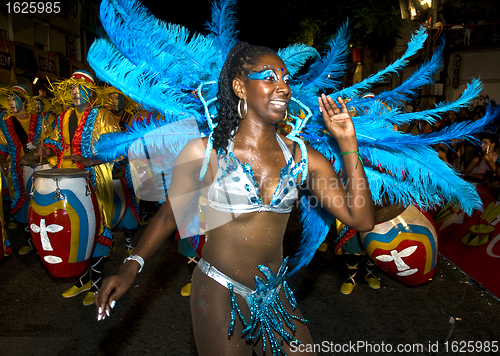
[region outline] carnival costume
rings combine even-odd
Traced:
[[[113,176],[120,181],[113,184],[120,184],[124,199],[124,206],[121,210],[125,210],[121,215],[119,210],[120,206],[116,202],[119,198],[115,196],[115,209],[112,222],[112,227],[120,228],[124,229],[126,251],[130,256],[133,252],[132,238],[140,223],[139,198],[136,194],[133,184],[133,180],[138,181],[138,173],[136,168],[131,166],[127,159],[117,163],[113,167]],[[104,91],[110,103],[111,109],[109,110],[119,124],[122,131],[126,131],[138,116],[138,105],[114,87],[105,87]],[[119,117],[112,110],[116,108],[118,112],[123,109],[123,114]],[[112,94],[116,94],[120,98],[112,98]],[[118,103],[114,103],[115,99]]]
[[[4,107],[6,110],[1,113],[0,127],[1,131],[0,136],[0,154],[6,157],[10,157],[11,187],[11,214],[19,221],[25,224],[27,223],[27,210],[24,206],[29,200],[25,191],[22,179],[22,168],[20,162],[21,157],[28,151],[27,144],[31,142],[39,143],[43,130],[45,138],[48,132],[47,129],[48,124],[42,127],[43,117],[36,114],[33,99],[29,97],[25,89],[20,86],[15,86],[11,88],[0,88],[0,95],[5,96],[15,96],[26,102],[26,112],[30,115],[25,119],[19,119],[12,113],[8,107]]]
[[[42,117],[42,121],[44,124],[45,129],[45,133],[41,137],[42,143],[45,138],[49,136],[51,131],[55,128],[56,115],[55,114],[55,108],[52,104],[51,100],[47,99],[48,98],[38,96],[34,96],[36,110],[38,115]]]
[[[0,260],[5,256],[9,256],[12,254],[12,250],[9,239],[7,237],[5,222],[4,216],[4,212],[3,199],[2,200],[2,204],[0,204],[0,223],[1,227],[0,228]],[[3,172],[0,181],[0,191],[3,190],[4,181]],[[4,109],[0,107],[0,116]]]
[[[339,146],[325,128],[316,97],[327,89],[334,92],[329,96],[335,101],[339,96],[346,102],[356,129],[360,161],[368,161],[372,164],[364,167],[375,204],[381,204],[384,197],[389,203],[412,204],[425,209],[449,200],[460,206],[468,213],[481,208],[481,201],[473,186],[461,179],[451,167],[441,161],[430,145],[462,138],[474,140],[473,136],[498,115],[498,111],[489,110],[485,117],[475,122],[455,124],[440,132],[415,136],[392,130],[393,126],[421,120],[433,123],[440,114],[465,107],[479,92],[482,84],[474,79],[456,102],[439,104],[434,109],[413,113],[403,113],[400,104],[415,97],[415,89],[430,84],[441,65],[442,45],[437,48],[432,57],[398,88],[378,94],[372,99],[363,98],[362,94],[406,66],[410,57],[423,47],[427,34],[423,28],[416,32],[402,57],[383,70],[352,86],[341,89],[343,75],[347,69],[348,43],[348,27],[346,23],[329,42],[330,49],[321,56],[314,48],[301,44],[292,45],[277,52],[286,65],[290,74],[298,78],[289,85],[293,93],[288,109],[289,114],[284,123],[288,139],[296,143],[301,151],[302,161],[296,164],[292,162],[283,169],[279,186],[270,205],[262,206],[250,167],[238,161],[231,153],[219,152],[219,173],[211,188],[214,192],[209,202],[215,208],[244,213],[251,211],[287,212],[299,170],[304,183],[308,170],[307,150],[303,140],[330,160],[339,174],[344,170]],[[111,135],[96,146],[96,157],[111,161],[124,156],[140,156],[170,152],[174,154],[153,161],[154,169],[161,175],[164,188],[169,186],[174,157],[190,139],[209,136],[200,179],[206,174],[212,149],[211,133],[217,124],[216,94],[218,77],[228,52],[237,43],[234,13],[235,0],[219,1],[215,4],[207,36],[198,34],[191,37],[185,28],[156,20],[137,0],[104,0],[101,4],[101,20],[109,38],[96,40],[89,51],[88,61],[101,79],[118,88],[148,110],[161,112],[165,121],[151,121],[149,125],[136,124],[126,133]],[[269,279],[267,283],[257,276],[256,299],[264,302],[250,305],[251,323],[242,317],[243,333],[249,341],[261,336],[264,346],[270,344],[273,354],[284,353],[273,331],[277,331],[283,340],[290,341],[289,334],[281,331],[295,317],[274,311],[287,309],[275,297],[280,284],[286,289],[284,279],[286,269],[282,266],[275,277],[266,266],[258,266],[259,270]],[[300,212],[303,225],[302,247],[292,262],[295,267],[290,274],[307,265],[322,242],[335,218],[316,204],[310,204],[310,194],[306,191],[301,198]],[[235,314],[239,314],[239,308],[233,304],[237,283],[220,267],[202,263],[202,271],[211,278],[197,277],[203,291],[212,288],[212,297],[224,297],[209,284],[214,280],[230,289],[230,306],[223,308],[232,314],[229,332],[233,331]],[[224,200],[224,183],[236,189],[230,200]],[[208,215],[207,228],[207,243],[212,243],[209,226],[222,226],[211,222]],[[236,239],[235,235],[211,231],[223,239]],[[288,214],[264,213],[272,217],[277,220]],[[244,183],[229,183],[228,176],[234,177]],[[183,237],[197,235],[189,227]],[[313,63],[304,71],[298,72],[306,62]],[[147,146],[134,144],[138,139]],[[218,305],[228,304],[219,298]],[[292,185],[286,188],[290,176]]]
[[[76,71],[69,80],[56,83],[52,89],[56,98],[65,96],[67,92],[71,92],[73,86],[80,86],[82,92],[88,93],[92,92],[96,93],[90,108],[83,112],[82,116],[78,117],[74,108],[64,111],[57,119],[55,127],[50,136],[44,141],[44,145],[54,150],[55,156],[49,157],[49,162],[53,163],[57,168],[73,168],[84,169],[90,173],[90,179],[95,189],[101,217],[101,222],[97,244],[92,254],[91,265],[92,271],[91,280],[86,271],[75,287],[62,294],[66,297],[71,297],[85,290],[91,289],[84,301],[84,305],[93,304],[93,293],[98,290],[102,276],[104,262],[102,258],[109,254],[109,248],[113,243],[111,227],[113,212],[113,194],[112,163],[106,163],[85,167],[80,163],[63,157],[71,155],[80,155],[86,158],[93,158],[94,146],[102,135],[120,131],[120,127],[109,111],[102,106],[103,100],[102,94],[89,73],[81,71]],[[76,126],[70,123],[71,115],[76,115]],[[71,125],[74,131],[73,137],[71,131]],[[84,100],[91,100],[89,97]]]
[[[28,94],[25,88],[17,85],[10,88],[0,88],[0,95],[2,99],[1,105],[6,109],[0,115],[0,154],[9,159],[9,167],[10,177],[7,177],[11,201],[10,210],[10,215],[23,226],[26,231],[29,200],[23,179],[23,167],[21,163],[21,158],[34,147],[29,145],[41,143],[40,142],[51,133],[50,121],[47,113],[38,115],[35,112],[35,104],[33,99]],[[8,96],[18,101],[20,106],[25,101],[25,111],[29,116],[26,118],[18,118],[5,101]],[[33,245],[28,237],[28,245],[21,248],[20,253],[21,255],[33,250]]]

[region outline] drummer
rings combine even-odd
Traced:
[[[73,97],[74,107],[62,113],[57,119],[55,128],[49,138],[45,139],[44,146],[38,148],[37,155],[47,158],[59,168],[75,168],[84,169],[91,172],[91,180],[94,185],[102,219],[98,240],[90,262],[91,274],[88,270],[81,276],[75,285],[63,293],[63,297],[67,298],[75,296],[85,291],[89,291],[84,298],[83,305],[90,305],[94,303],[94,294],[98,291],[102,277],[104,265],[104,257],[109,254],[109,248],[112,244],[112,233],[110,229],[113,211],[113,197],[112,164],[95,161],[91,158],[94,145],[101,135],[111,132],[119,131],[120,127],[108,110],[101,106],[104,102],[103,90],[97,86],[91,74],[84,71],[75,71],[69,79],[54,85],[52,90],[55,96],[67,96],[69,91]]]
[[[44,139],[50,136],[50,132],[54,129],[56,116],[55,114],[55,108],[50,99],[45,96],[38,95],[33,97],[35,101],[35,109],[38,116],[42,118],[44,125],[44,130],[41,134],[40,142],[43,142]]]
[[[43,122],[42,116],[38,116],[35,111],[35,104],[33,98],[29,96],[25,88],[19,84],[10,88],[0,88],[0,103],[5,110],[0,115],[0,165],[2,168],[2,172],[7,178],[11,201],[10,210],[10,214],[13,219],[25,229],[27,245],[22,247],[19,251],[20,256],[26,254],[34,249],[29,234],[27,222],[27,218],[29,203],[29,199],[26,193],[22,170],[21,159],[24,155],[30,151],[30,147],[36,147],[37,143],[41,140],[44,132],[48,132],[48,122]]]
[[[130,256],[134,250],[132,241],[133,237],[139,226],[140,221],[139,204],[139,198],[136,194],[133,184],[134,179],[137,182],[139,178],[137,170],[129,164],[128,160],[123,160],[114,164],[113,171],[113,175],[120,175],[124,176],[120,180],[125,197],[126,209],[125,213],[123,217],[116,227],[123,228],[125,239],[125,250]],[[134,101],[112,86],[105,88],[108,98],[111,113],[119,124],[122,130],[126,130],[131,126],[139,111],[138,105]]]

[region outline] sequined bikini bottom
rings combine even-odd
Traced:
[[[198,266],[202,272],[223,286],[229,289],[231,301],[231,320],[228,331],[228,335],[232,335],[237,313],[245,329],[241,332],[248,341],[255,341],[262,337],[264,352],[269,342],[273,355],[285,353],[274,333],[280,334],[281,340],[286,342],[299,341],[284,329],[285,324],[291,331],[296,331],[296,327],[293,322],[294,319],[306,323],[305,319],[298,317],[287,312],[280,299],[279,294],[282,287],[285,296],[292,309],[296,308],[296,301],[286,281],[287,264],[288,258],[285,258],[276,276],[268,267],[260,265],[256,268],[266,277],[267,281],[257,276],[255,277],[256,283],[256,289],[252,290],[224,274],[202,259],[198,262]],[[250,318],[248,322],[243,315],[236,299],[235,293],[241,295],[247,303],[250,309]]]

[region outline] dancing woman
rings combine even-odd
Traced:
[[[291,99],[290,75],[284,63],[273,50],[240,42],[233,47],[227,57],[219,77],[217,125],[211,137],[190,141],[177,158],[167,200],[148,226],[133,254],[121,267],[117,274],[105,279],[99,292],[96,296],[97,316],[100,320],[109,314],[116,301],[129,289],[144,263],[177,227],[175,216],[186,209],[197,191],[204,191],[207,197],[207,240],[203,249],[203,258],[193,274],[191,297],[191,312],[197,349],[200,355],[251,355],[253,347],[259,353],[270,345],[274,352],[287,352],[292,342],[312,343],[309,333],[285,280],[286,262],[283,257],[282,242],[290,211],[297,198],[299,188],[302,181],[325,209],[340,220],[359,231],[371,231],[374,223],[373,204],[370,191],[359,155],[354,126],[344,102],[339,98],[340,107],[329,97],[323,95],[317,99],[327,129],[339,144],[349,184],[344,189],[330,161],[309,146],[305,152],[295,148],[296,143],[276,133],[276,125],[285,117],[288,104]],[[255,285],[256,275],[263,278],[264,284]],[[213,147],[207,156],[206,147],[210,139]],[[203,165],[209,158],[208,168],[204,173]]]

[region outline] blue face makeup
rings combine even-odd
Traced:
[[[9,102],[11,110],[15,113],[19,112],[21,110],[23,102],[21,98],[16,95],[9,97]]]
[[[39,113],[43,112],[44,103],[40,100],[37,99],[35,103],[35,107],[38,114]]]
[[[267,69],[260,72],[255,72],[248,75],[249,80],[269,80],[277,82],[279,82],[279,78],[275,71],[272,69]],[[290,74],[286,74],[281,78],[286,84],[290,84],[291,78]]]
[[[92,92],[83,86],[81,85],[77,84],[73,86],[72,91],[73,100],[75,105],[78,106],[83,106],[86,102],[90,102],[92,94]]]

